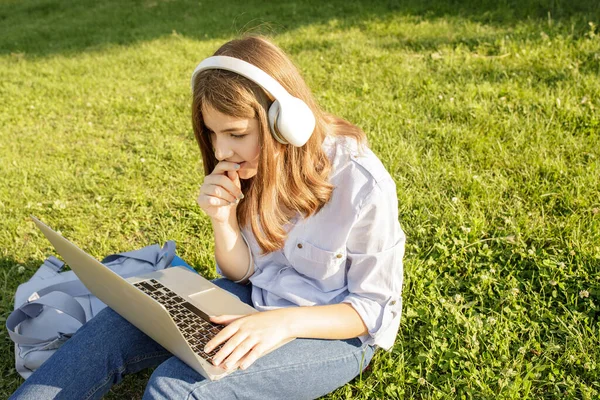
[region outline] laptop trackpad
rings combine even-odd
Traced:
[[[210,289],[210,290],[197,293],[190,295],[191,302],[201,309],[210,316],[227,315],[245,315],[253,312],[254,310],[236,297],[221,289]]]

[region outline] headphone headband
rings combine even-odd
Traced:
[[[237,73],[253,81],[262,87],[277,100],[283,100],[290,95],[281,84],[269,75],[259,68],[243,60],[228,56],[212,56],[204,60],[197,66],[192,75],[191,82],[191,88],[193,93],[194,85],[194,80],[197,73],[207,69],[222,69]]]

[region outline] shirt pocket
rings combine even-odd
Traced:
[[[296,242],[290,258],[290,262],[293,268],[300,274],[307,278],[309,283],[323,291],[327,292],[341,289],[346,286],[346,251],[345,247],[334,251],[324,250],[309,242],[299,238]]]

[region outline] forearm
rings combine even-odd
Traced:
[[[368,330],[362,319],[356,311],[350,304],[344,303],[330,305],[305,307],[293,307],[276,310],[282,312],[283,316],[286,320],[291,337],[330,339],[348,339],[353,338],[367,334]]]
[[[227,223],[217,223],[213,221],[213,229],[215,244],[215,259],[224,275],[228,278],[234,281],[240,280],[248,273],[247,277],[253,272],[248,270],[250,262],[249,249],[241,235],[239,226],[235,217],[235,212]]]
[[[348,339],[368,334],[368,330],[359,315],[350,304],[343,303],[323,306],[309,306],[282,308],[269,311],[254,313],[246,316],[236,315],[228,315],[212,317],[211,322],[228,325],[207,343],[204,350],[210,352],[219,345],[225,343],[213,358],[214,365],[219,365],[224,361],[225,368],[230,369],[239,364],[243,370],[275,346],[285,343],[292,338]],[[239,360],[244,355],[243,361]]]

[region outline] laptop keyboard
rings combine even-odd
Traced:
[[[134,286],[154,299],[164,306],[169,313],[186,340],[195,353],[206,360],[210,361],[215,354],[219,351],[222,346],[222,344],[209,353],[205,353],[203,349],[207,342],[220,331],[223,327],[208,321],[209,317],[196,307],[154,279],[134,283]]]

